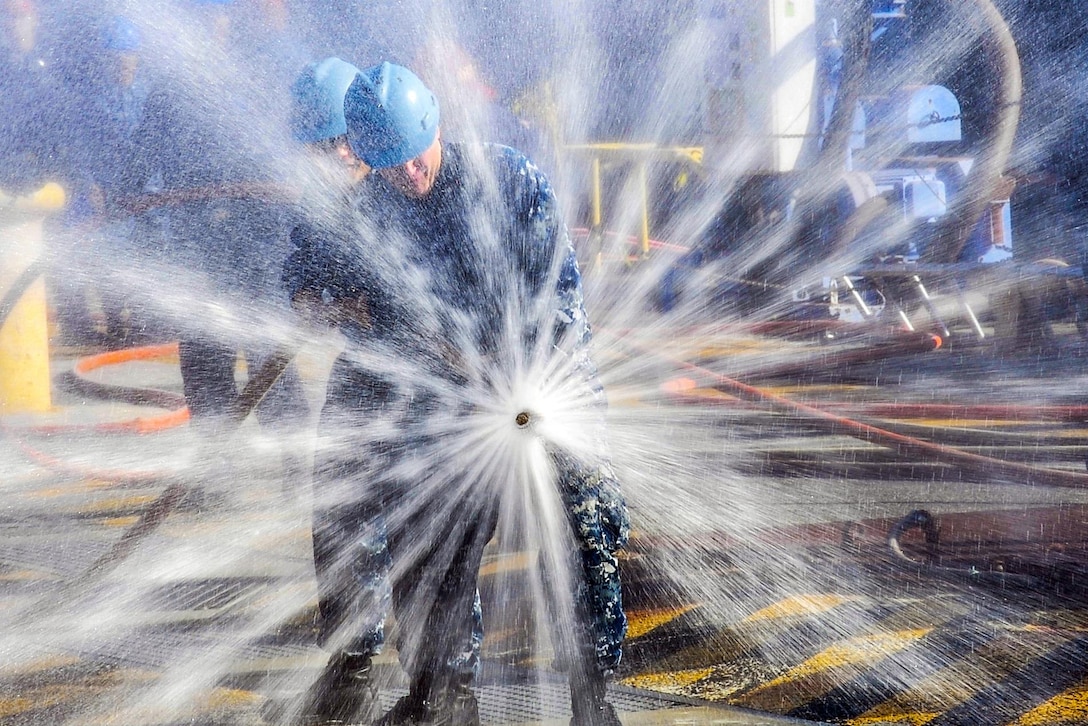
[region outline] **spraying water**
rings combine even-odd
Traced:
[[[557,457],[613,462],[646,550],[637,552],[657,584],[651,601],[661,610],[701,606],[701,618],[753,638],[765,606],[836,583],[836,601],[801,598],[813,621],[803,633],[775,621],[759,640],[711,643],[719,670],[750,662],[769,681],[821,644],[882,628],[866,602],[874,585],[871,572],[835,569],[836,558],[808,547],[780,527],[899,516],[917,506],[1015,507],[1081,501],[1080,491],[1008,487],[1019,474],[1009,468],[965,483],[884,481],[862,492],[851,481],[775,476],[763,468],[779,448],[803,450],[813,431],[796,425],[799,413],[764,395],[760,414],[687,392],[775,374],[819,383],[835,378],[827,353],[866,352],[874,340],[834,325],[854,315],[888,338],[903,278],[852,275],[865,264],[914,261],[919,242],[945,239],[936,227],[952,217],[956,191],[948,177],[882,163],[953,151],[991,165],[1004,101],[962,92],[963,140],[915,142],[903,130],[911,121],[865,104],[864,146],[850,97],[889,96],[916,85],[957,82],[957,69],[976,66],[979,43],[996,52],[975,3],[953,5],[939,24],[897,25],[896,8],[854,29],[847,3],[785,3],[800,19],[793,37],[736,34],[741,11],[727,3],[690,3],[671,9],[556,3],[382,5],[359,10],[312,7],[277,28],[274,14],[254,15],[248,42],[222,40],[242,12],[198,3],[149,4],[115,2],[91,15],[129,17],[143,31],[140,64],[153,88],[166,89],[188,125],[215,138],[214,171],[241,169],[247,185],[221,213],[238,222],[233,246],[188,258],[169,249],[187,204],[205,203],[147,179],[135,219],[99,227],[94,255],[81,254],[82,230],[56,229],[50,262],[59,277],[121,293],[135,304],[151,335],[196,328],[219,343],[260,352],[301,350],[311,419],[287,431],[248,422],[240,431],[179,429],[140,439],[95,435],[33,443],[77,471],[52,496],[69,506],[78,537],[40,539],[32,531],[53,510],[36,503],[41,475],[12,458],[5,494],[24,505],[10,523],[20,534],[6,550],[24,572],[47,571],[12,596],[0,646],[11,667],[30,673],[68,667],[84,696],[56,707],[56,723],[169,723],[209,714],[212,721],[257,718],[262,699],[286,701],[278,717],[290,718],[323,656],[316,646],[310,512],[335,507],[393,480],[413,484],[386,514],[392,528],[412,524],[411,552],[452,552],[447,521],[459,513],[435,508],[454,490],[464,502],[498,503],[498,535],[485,560],[485,654],[504,664],[495,680],[535,679],[539,701],[553,664],[577,646],[567,520],[557,484]],[[342,225],[343,179],[288,139],[285,92],[302,62],[335,53],[363,67],[387,58],[415,66],[443,101],[444,138],[522,146],[548,174],[575,233],[593,336],[592,357],[608,400],[606,437],[600,428],[601,400],[587,383],[575,341],[538,334],[554,325],[551,297],[524,287],[517,263],[483,209],[466,260],[489,306],[465,310],[433,291],[447,283],[413,262],[408,240],[374,236],[365,217],[347,220],[352,251],[396,298],[401,323],[396,336],[360,344],[269,302],[263,293],[278,286],[283,237],[258,232],[243,206],[284,206],[316,225]],[[895,377],[895,397],[945,402],[1001,394],[1014,403],[1064,402],[1049,384],[1012,376],[1008,362],[982,357],[976,381],[951,368],[889,367],[857,374],[865,382]],[[327,369],[337,354],[420,398],[383,407],[364,420],[326,420],[313,443]],[[903,310],[909,321],[1002,321],[1002,291],[1017,295],[1015,280],[1000,277],[987,289],[943,284],[934,303]],[[871,69],[837,107],[812,92],[817,75],[848,87],[852,67],[824,63],[819,49],[886,35],[894,39],[872,47]],[[118,557],[108,557],[122,533],[159,494],[164,480],[203,490],[205,500],[180,506]],[[1061,151],[1061,121],[1031,117],[1011,163],[1027,167]],[[953,660],[940,648],[908,652],[885,667],[886,682],[912,685]],[[350,460],[352,473],[315,497],[291,460]],[[429,639],[422,616],[388,624],[408,659]],[[334,636],[346,639],[372,625],[380,606],[353,613]],[[78,525],[88,497],[115,518],[101,529]],[[977,620],[1005,616],[999,598],[979,597]],[[742,704],[786,713],[791,709],[757,692]],[[845,457],[865,458],[872,448],[834,440]],[[769,338],[763,332],[786,322],[805,335]],[[549,291],[562,271],[559,252],[547,265]],[[495,116],[504,105],[520,112],[506,127]],[[591,146],[617,140],[645,142],[645,148]],[[101,673],[79,673],[81,661],[105,664]],[[900,653],[896,630],[879,653]],[[840,319],[815,318],[812,310],[836,308]],[[710,684],[676,691],[713,697]],[[654,239],[642,229],[646,211],[654,217]],[[1067,97],[1085,86],[1069,72]]]

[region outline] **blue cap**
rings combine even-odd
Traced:
[[[110,20],[103,33],[103,45],[106,49],[121,52],[133,52],[139,50],[142,40],[140,30],[133,21],[123,16],[114,16]]]
[[[355,66],[336,57],[329,57],[319,62],[308,64],[291,87],[292,105],[290,123],[292,136],[298,141],[305,143],[317,142],[343,135],[347,132],[344,110],[344,95],[359,71]]]
[[[378,169],[400,165],[418,156],[429,148],[437,137],[439,122],[439,105],[434,95],[413,72],[401,66],[385,62],[358,73],[343,98],[348,140],[353,152],[369,166]]]

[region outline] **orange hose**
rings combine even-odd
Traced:
[[[74,370],[80,375],[102,367],[136,361],[155,360],[170,357],[176,357],[178,353],[178,342],[146,346],[104,352],[84,357],[78,360],[74,366]]]
[[[23,430],[42,435],[55,435],[69,433],[101,433],[114,434],[129,433],[139,435],[155,433],[184,425],[189,421],[189,412],[187,406],[161,414],[150,416],[141,416],[121,421],[86,424],[44,424],[25,427]]]
[[[70,432],[131,433],[141,435],[153,433],[181,426],[189,420],[189,412],[187,406],[154,416],[139,417],[124,421],[89,424],[60,425],[31,427],[33,431],[45,434]],[[100,353],[79,359],[73,367],[75,374],[81,375],[103,367],[138,361],[157,360],[178,356],[178,342],[164,344],[144,346]]]
[[[183,425],[189,420],[189,412],[186,406],[157,415],[142,416],[120,421],[107,421],[83,424],[46,424],[20,427],[19,433],[31,433],[48,436],[60,434],[97,433],[109,434],[126,433],[141,435],[159,432]],[[43,452],[15,436],[16,430],[4,424],[1,429],[8,435],[30,460],[46,468],[69,475],[113,481],[144,481],[161,479],[164,474],[151,471],[100,470],[70,464]],[[177,356],[178,344],[174,343],[139,347],[100,353],[79,359],[72,368],[79,375],[108,366],[137,361],[157,360]]]

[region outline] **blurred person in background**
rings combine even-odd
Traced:
[[[235,35],[235,26],[233,20],[235,0],[190,0],[194,12],[197,16],[206,39],[219,49],[228,49],[233,44]]]
[[[66,251],[67,272],[63,276],[70,280],[72,293],[58,307],[58,321],[66,342],[102,344],[109,348],[119,348],[141,340],[143,331],[138,313],[130,307],[127,293],[141,253],[140,239],[150,234],[147,229],[137,229],[136,217],[127,207],[143,193],[153,190],[138,183],[137,131],[143,123],[150,87],[140,59],[142,36],[139,27],[126,16],[113,16],[98,20],[100,31],[79,66],[84,73],[82,91],[76,103],[77,113],[69,120],[73,192],[66,220],[71,244]]]
[[[15,203],[18,198],[35,197],[49,185],[59,193],[57,204],[62,207],[70,198],[72,189],[71,122],[75,118],[73,100],[77,95],[71,88],[65,70],[79,35],[65,23],[65,12],[57,7],[51,14],[33,0],[0,0],[0,166],[0,208]],[[65,214],[52,214],[44,217],[41,228],[44,242],[38,262],[44,271],[49,309],[57,323],[70,314],[77,324],[62,321],[61,330],[90,330],[84,287],[66,273],[68,237],[63,236]]]
[[[182,15],[168,42],[176,43],[172,66],[158,67],[134,144],[140,151],[135,185],[158,188],[139,211],[163,211],[166,222],[144,262],[149,296],[163,330],[179,341],[179,364],[191,424],[207,449],[202,456],[212,478],[230,474],[235,452],[225,451],[223,434],[230,430],[239,390],[235,369],[241,352],[250,377],[280,355],[276,337],[289,334],[290,308],[279,274],[289,251],[289,200],[284,188],[283,161],[289,142],[284,131],[287,108],[274,102],[283,95],[260,84],[261,73],[240,62],[230,47],[231,0],[192,0],[191,12]],[[255,409],[263,430],[284,438],[283,472],[285,481],[301,479],[308,468],[289,443],[308,418],[308,406],[298,373],[292,365],[281,374]]]
[[[515,114],[509,101],[503,98],[497,88],[486,80],[473,56],[460,44],[446,34],[431,34],[427,42],[420,48],[411,66],[419,71],[420,78],[441,98],[455,98],[458,103],[443,116],[443,132],[449,140],[496,143],[519,149],[537,162],[545,150],[544,140],[539,131]]]
[[[43,36],[43,21],[37,4],[31,0],[0,0],[0,98],[4,99],[0,105],[0,191],[10,196],[18,196],[37,188],[46,181],[60,179],[64,173],[61,128],[68,115],[67,98],[62,78],[58,72],[56,54],[47,44]]]
[[[301,33],[309,14],[293,13],[293,5],[285,0],[250,0],[237,7],[232,23],[232,49],[239,61],[254,73],[253,78],[276,103],[291,103],[285,94],[297,76],[298,70],[314,57]]]

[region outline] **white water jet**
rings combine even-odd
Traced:
[[[705,350],[727,325],[747,329],[794,309],[798,292],[908,242],[917,227],[903,219],[848,247],[817,255],[798,243],[803,214],[787,218],[788,199],[776,198],[738,237],[729,253],[690,272],[677,305],[663,312],[653,302],[681,254],[664,247],[632,262],[643,207],[637,165],[615,162],[606,188],[608,236],[578,238],[596,361],[608,398],[609,445],[638,531],[649,539],[725,534],[748,545],[728,552],[730,579],[705,573],[718,553],[703,549],[667,550],[655,564],[655,574],[720,623],[742,622],[754,607],[821,584],[823,573],[798,543],[763,543],[757,536],[786,523],[891,516],[942,497],[950,508],[975,497],[1004,506],[1051,499],[1045,492],[1017,493],[993,487],[871,495],[820,481],[759,476],[757,450],[776,422],[755,423],[735,409],[679,404],[661,385],[688,372],[683,364],[716,355]],[[76,724],[95,716],[144,719],[150,711],[179,719],[207,706],[208,692],[231,683],[233,670],[279,630],[295,627],[312,611],[313,581],[307,558],[307,493],[299,506],[280,503],[281,469],[249,426],[210,453],[184,432],[165,433],[166,443],[86,437],[55,446],[68,462],[105,469],[157,470],[184,477],[212,463],[208,486],[224,493],[229,522],[182,513],[150,536],[107,577],[77,594],[77,610],[50,599],[50,588],[75,578],[119,537],[124,525],[89,538],[67,568],[56,566],[47,584],[20,594],[15,608],[38,602],[42,607],[0,629],[0,650],[17,669],[63,652],[129,664],[142,649],[159,673],[129,690],[95,693],[81,710],[61,716]],[[596,411],[561,348],[524,350],[517,330],[504,328],[499,355],[486,355],[471,342],[474,319],[456,319],[454,341],[469,382],[463,386],[432,378],[424,363],[385,345],[350,351],[360,362],[406,384],[426,383],[458,417],[437,415],[409,431],[395,409],[323,440],[320,446],[351,448],[360,437],[415,448],[398,462],[395,476],[419,481],[419,492],[394,517],[408,518],[449,486],[487,494],[503,491],[502,540],[530,553],[528,598],[499,594],[500,607],[485,612],[485,625],[512,622],[530,632],[537,651],[516,650],[515,656],[547,668],[547,641],[573,637],[568,615],[534,608],[530,625],[514,609],[570,589],[563,570],[564,520],[555,492],[549,446],[588,458],[601,454],[593,429]],[[506,89],[523,83],[542,108],[533,118],[561,117],[539,149],[573,228],[584,224],[589,168],[587,157],[559,154],[554,144],[622,140],[671,145],[701,144],[707,132],[701,108],[705,67],[717,50],[696,10],[646,19],[650,7],[600,8],[586,3],[508,3],[498,8],[440,3],[422,16],[420,39],[466,45],[482,55],[475,71]],[[215,47],[202,29],[199,8],[179,1],[167,7],[134,1],[107,4],[140,23],[147,36],[142,58],[155,79],[170,84],[208,128],[230,140],[232,159],[258,160],[260,170],[300,194],[310,220],[331,219],[339,189],[288,141],[279,89],[246,52]],[[181,269],[107,238],[100,259],[74,263],[80,232],[57,231],[54,264],[68,276],[105,281],[143,299],[154,317],[199,325],[225,341],[291,349],[328,346],[328,337],[285,313],[254,308],[193,269]],[[693,245],[710,229],[759,163],[756,146],[739,129],[714,129],[713,157],[697,168],[700,195],[676,209],[656,236],[678,245]],[[207,633],[154,631],[161,592],[184,581],[229,576],[242,570],[272,581]],[[337,52],[361,67],[380,60],[378,47],[354,46],[349,21],[392,30],[404,8],[390,4],[333,26],[300,20],[282,40],[300,58]],[[882,80],[890,87],[939,80],[976,51],[977,37],[953,22],[923,41]],[[446,313],[423,275],[408,276],[400,241],[368,239],[362,228],[358,252],[405,291],[421,330],[434,332]],[[808,341],[769,344],[746,332],[724,337],[725,353],[712,363],[739,377],[797,361],[812,351]],[[1000,390],[1013,399],[1040,404],[1058,397],[1050,386],[998,376],[972,383],[934,373],[922,385],[978,398]],[[486,107],[456,92],[458,79],[437,74],[434,83],[461,139],[487,141]],[[819,621],[808,643],[779,643],[776,657],[861,630],[872,616],[861,611],[844,621],[837,612]],[[485,228],[477,242],[490,286],[508,289],[517,277],[497,238]],[[1016,159],[1023,166],[1053,153],[1060,123],[1033,126]],[[507,320],[540,320],[548,306],[513,286],[505,299]],[[383,39],[383,53],[409,64],[417,58],[410,29]],[[53,544],[28,539],[26,565],[41,566]],[[23,504],[35,494],[34,482],[7,483],[5,493]],[[891,138],[865,156],[905,156],[902,140]],[[762,267],[771,270],[752,304],[752,281],[739,274]],[[284,680],[300,689],[313,672],[312,657]],[[838,186],[816,187],[815,206],[839,193]],[[547,559],[558,582],[540,580],[536,563]],[[652,177],[656,189],[677,170],[670,162]],[[863,598],[868,583],[839,583],[847,592]],[[379,468],[378,462],[361,462],[360,480]],[[1078,98],[1086,84],[1072,76],[1067,84]],[[334,36],[344,47],[326,50],[321,41]],[[622,32],[647,41],[647,54]],[[138,491],[145,503],[155,495],[148,485]]]

